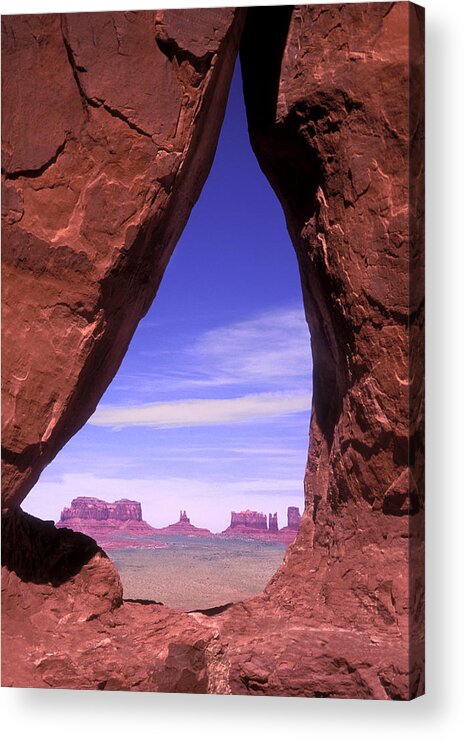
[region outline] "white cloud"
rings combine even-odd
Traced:
[[[281,388],[283,380],[287,388],[302,385],[307,389],[311,375],[311,360],[309,334],[302,309],[280,309],[258,315],[254,318],[211,330],[203,334],[188,351],[194,366],[204,373],[204,378],[194,382],[203,385],[234,385],[242,383],[268,386],[277,384]]]
[[[161,428],[170,427],[184,427],[234,424],[258,420],[269,417],[282,416],[308,410],[312,398],[308,395],[292,395],[264,393],[231,398],[213,399],[196,399],[129,406],[99,406],[94,415],[90,418],[89,423],[96,426],[107,426],[118,429],[130,426],[148,426]]]
[[[158,399],[163,395],[175,396],[202,389],[240,386],[246,393],[288,391],[311,392],[312,365],[309,333],[302,307],[271,310],[248,319],[212,329],[203,333],[193,341],[180,343],[177,348],[171,344],[167,347],[161,343],[157,350],[140,352],[145,367],[136,373],[127,372],[114,382],[114,391],[128,395],[132,404],[135,400]]]
[[[279,522],[285,523],[287,505],[302,505],[306,448],[311,402],[311,359],[308,333],[302,308],[270,311],[246,320],[213,329],[191,338],[185,337],[174,347],[174,335],[150,333],[152,353],[140,352],[124,365],[91,420],[44,473],[27,499],[25,509],[38,516],[53,518],[76,496],[96,496],[111,501],[124,497],[142,501],[145,518],[158,527],[176,520],[180,506],[187,509],[194,523],[218,531],[227,526],[231,510],[250,509],[279,512]],[[105,428],[122,429],[121,434],[105,434]]]

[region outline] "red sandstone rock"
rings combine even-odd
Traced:
[[[6,542],[14,542],[14,548],[5,548],[5,538],[13,524],[12,515],[4,518],[2,589],[2,686],[204,693],[221,689],[220,668],[223,650],[214,631],[200,625],[190,616],[154,603],[121,601],[122,590],[118,575],[111,562],[89,537],[64,529],[56,530],[51,523],[45,523],[24,514],[14,514],[14,539],[8,536]]]
[[[4,178],[3,261],[3,509],[19,505],[44,468],[91,414],[118,368],[137,324],[152,302],[173,249],[208,174],[216,146],[244,17],[243,9],[210,9],[6,16],[2,17],[2,131]]]
[[[289,529],[298,530],[301,522],[301,517],[300,513],[299,508],[294,506],[289,506],[287,512],[287,525]]]
[[[4,685],[404,699],[423,692],[423,11],[406,2],[250,9],[243,39],[242,66],[251,139],[258,159],[282,203],[299,262],[314,359],[313,411],[305,489],[305,510],[295,543],[264,594],[241,604],[186,616],[153,604],[120,604],[120,585],[109,560],[85,537],[41,523],[33,526],[15,509],[46,464],[89,416],[121,360],[137,322],[150,303],[177,238],[209,168],[223,108],[241,21],[233,10],[6,18],[3,47],[5,152],[4,323],[5,432],[4,551],[3,681]],[[131,64],[143,83],[139,88],[129,71]],[[153,99],[139,95],[148,83]]]
[[[274,533],[278,532],[278,520],[277,513],[276,514],[275,512],[273,516],[270,512],[269,514],[268,521],[268,528],[269,532],[273,532]]]
[[[63,509],[60,519],[55,525],[59,528],[68,528],[74,531],[83,533],[93,538],[102,548],[110,550],[122,547],[158,548],[167,546],[161,542],[147,542],[145,537],[154,535],[158,532],[142,519],[142,511],[140,502],[124,499],[111,503],[90,497],[78,497],[71,502],[71,506]]]
[[[41,615],[50,612],[74,624],[90,619],[120,606],[122,602],[122,586],[116,568],[94,540],[84,534],[65,529],[57,529],[52,522],[44,522],[19,510],[2,517],[2,614],[6,624],[25,615],[34,623],[40,624]]]
[[[411,696],[423,691],[423,324],[423,11],[409,3],[378,3],[269,9],[265,34],[259,9],[249,11],[241,52],[250,137],[256,155],[283,206],[299,264],[306,314],[312,337],[314,372],[310,445],[305,483],[305,512],[295,544],[266,591],[271,603],[287,603],[296,612],[301,604],[314,627],[324,624],[364,633],[366,661],[372,639],[389,637],[384,657],[394,665],[387,680],[380,667],[373,670],[388,696]],[[347,644],[344,654],[347,659],[352,648]]]
[[[99,522],[103,522],[109,526],[127,522],[133,524],[143,522],[141,505],[139,502],[126,499],[122,499],[112,503],[107,502],[96,498],[88,497],[78,497],[71,502],[71,506],[63,509],[60,517],[60,521],[57,525],[73,519],[92,520]]]
[[[181,510],[178,522],[156,530],[156,532],[160,534],[173,535],[202,536],[212,536],[211,531],[205,528],[199,528],[191,524],[185,510]]]
[[[240,512],[231,511],[231,521],[230,525],[225,532],[230,532],[234,531],[239,532],[246,532],[254,530],[261,532],[263,531],[267,531],[267,522],[266,515],[262,512],[260,513],[256,511],[247,510]]]
[[[277,514],[269,514],[269,528],[266,514],[248,510],[241,512],[231,512],[231,523],[229,527],[221,533],[220,537],[236,538],[255,539],[273,542],[280,542],[284,544],[289,544],[293,542],[296,535],[296,531],[293,527],[289,528],[278,529]]]

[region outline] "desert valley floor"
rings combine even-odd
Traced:
[[[120,574],[126,599],[143,599],[159,601],[168,606],[186,611],[204,609],[242,600],[261,592],[282,562],[286,548],[286,544],[252,540],[232,540],[204,537],[198,538],[179,535],[163,539],[167,547],[155,548],[123,548],[111,551],[110,555]]]

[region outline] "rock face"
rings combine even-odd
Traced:
[[[147,546],[146,542],[133,540],[133,536],[151,536],[156,534],[156,530],[143,520],[141,504],[136,501],[124,499],[111,503],[95,498],[87,497],[78,497],[71,502],[71,506],[63,509],[60,519],[55,525],[59,528],[66,528],[83,533],[93,538],[100,546],[110,550],[123,546]],[[126,535],[132,537],[129,541],[124,540]],[[159,542],[157,546],[163,546]],[[155,547],[154,543],[150,546]]]
[[[298,507],[290,506],[287,511],[287,525],[288,529],[294,530],[298,530],[301,522],[301,517],[300,512]]]
[[[297,539],[266,592],[271,601],[305,604],[312,624],[328,623],[390,641],[381,666],[371,659],[367,641],[364,655],[379,683],[379,693],[407,697],[423,690],[423,573],[421,564],[423,521],[423,297],[423,10],[407,2],[269,8],[265,34],[259,10],[250,10],[240,52],[251,143],[261,166],[281,201],[299,264],[306,314],[312,341],[314,372],[310,444],[305,482],[305,511]],[[393,643],[403,648],[396,654]]]
[[[7,517],[2,517],[2,612],[8,635],[15,634],[14,623],[17,618],[27,631],[37,631],[36,622],[38,615],[47,612],[62,616],[74,623],[92,619],[122,605],[122,586],[116,568],[94,540],[82,534],[65,529],[57,529],[52,522],[44,522],[17,509]],[[23,635],[18,626],[18,639],[28,639],[30,634]],[[15,666],[8,665],[6,671],[11,671]]]
[[[260,532],[268,530],[266,514],[255,511],[247,510],[240,512],[231,512],[231,522],[229,528],[225,531],[245,531],[256,530]]]
[[[143,522],[142,515],[142,510],[140,502],[123,499],[110,503],[96,498],[86,497],[78,497],[71,502],[71,506],[63,509],[58,525],[74,519],[85,520],[90,520],[98,522],[103,522],[109,525],[118,525],[122,523],[127,523],[131,524]]]
[[[261,512],[247,510],[240,512],[231,512],[231,523],[228,528],[221,533],[221,537],[254,539],[272,542],[279,542],[283,544],[289,544],[294,541],[296,534],[296,529],[283,528],[279,530],[278,526],[277,513],[273,514],[269,513],[269,526],[268,520],[265,514]]]
[[[122,360],[138,322],[150,306],[172,252],[208,174],[215,151],[244,17],[244,10],[216,9],[4,16],[2,20],[3,124],[2,132],[4,177],[3,262],[3,510],[19,505],[49,461],[90,416]]]
[[[268,521],[269,522],[268,527],[269,532],[277,532],[279,531],[278,526],[278,520],[277,513],[276,514],[275,512],[273,516],[270,512],[269,514]]]
[[[64,529],[56,529],[52,522],[44,522],[18,511],[2,519],[2,686],[50,688],[57,687],[109,690],[129,690],[204,693],[221,689],[222,649],[213,630],[198,624],[192,617],[154,603],[123,602],[121,581],[112,562],[90,537]]]
[[[121,604],[117,574],[109,561],[88,538],[24,516],[18,507],[44,467],[90,415],[122,359],[137,322],[153,298],[174,245],[207,174],[215,146],[243,19],[234,9],[4,17],[3,21],[4,129],[4,492],[4,685],[408,699],[423,693],[423,136],[423,10],[407,2],[250,8],[240,47],[250,138],[261,166],[282,204],[299,264],[314,361],[313,404],[305,488],[305,509],[295,543],[263,594],[245,603],[188,616],[155,605]]]

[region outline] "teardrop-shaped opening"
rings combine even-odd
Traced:
[[[239,61],[237,63],[213,168],[167,269],[155,301],[138,328],[120,368],[91,419],[57,456],[26,500],[27,512],[91,535],[113,557],[122,578],[125,598],[154,600],[179,609],[203,609],[259,594],[282,562],[287,547],[295,538],[304,504],[303,481],[307,452],[312,368],[309,336],[304,314],[297,263],[280,205],[260,169],[249,143]]]

